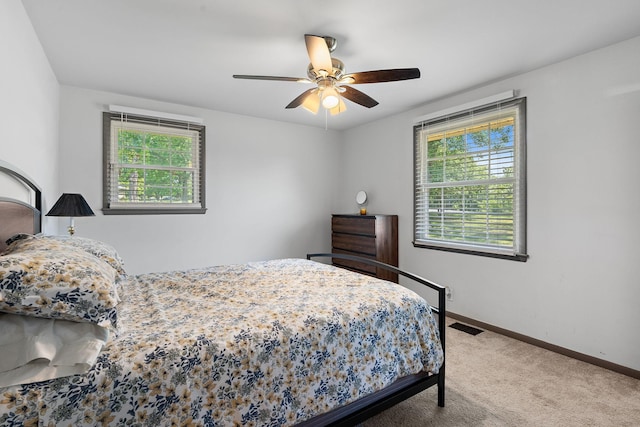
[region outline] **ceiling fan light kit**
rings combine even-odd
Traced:
[[[346,105],[343,99],[347,99],[366,108],[371,108],[377,105],[377,101],[360,91],[348,85],[357,84],[387,82],[420,78],[420,72],[418,68],[388,69],[345,74],[345,67],[342,61],[331,56],[337,45],[337,40],[329,36],[318,36],[306,34],[305,41],[307,52],[311,62],[307,69],[307,78],[252,75],[233,75],[234,78],[243,79],[289,81],[315,84],[315,87],[304,92],[288,104],[285,108],[290,109],[300,106],[316,115],[321,105],[333,115],[346,111]]]
[[[327,86],[321,90],[321,94],[322,104],[326,109],[331,109],[337,106],[339,102],[339,96],[336,90],[333,86]]]

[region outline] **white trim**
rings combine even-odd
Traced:
[[[198,117],[161,112],[122,106],[116,105],[109,105],[109,112],[117,112],[138,115],[148,117],[154,117],[167,119],[172,120],[192,123],[203,124],[203,119]]]
[[[485,105],[510,99],[515,97],[515,90],[510,90],[495,95],[484,98],[454,107],[449,108],[414,118],[413,123],[416,124],[435,118],[444,116],[478,107]]]

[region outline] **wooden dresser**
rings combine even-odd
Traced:
[[[332,252],[356,255],[373,259],[398,267],[398,215],[356,215],[334,214],[332,218]],[[347,268],[352,270],[398,283],[398,275],[394,273],[368,265],[348,260],[333,258],[333,265]]]

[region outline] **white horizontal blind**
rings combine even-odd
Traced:
[[[118,113],[105,113],[105,133],[108,129],[109,140],[105,152],[108,158],[105,163],[105,208],[110,209],[143,209],[147,210],[162,209],[204,209],[203,176],[204,126],[197,124],[164,120]]]
[[[177,114],[163,112],[116,105],[109,105],[109,111],[118,113],[122,116],[130,116],[145,117],[154,120],[169,120],[173,122],[177,122],[198,124],[202,125],[204,122],[202,118],[192,116]]]
[[[522,255],[525,251],[524,116],[524,97],[517,100],[480,107],[472,110],[437,118],[420,123],[414,127],[415,158],[414,203],[414,245],[510,256]]]

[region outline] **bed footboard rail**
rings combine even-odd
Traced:
[[[314,258],[338,258],[360,262],[381,268],[392,272],[421,284],[437,292],[438,296],[438,307],[431,306],[432,311],[437,312],[438,327],[442,349],[446,360],[445,343],[446,319],[446,288],[431,281],[388,264],[375,260],[348,254],[330,253],[311,253],[306,256],[308,261]],[[444,407],[445,391],[445,364],[443,360],[443,363],[438,374],[437,382],[438,390],[438,406]]]

